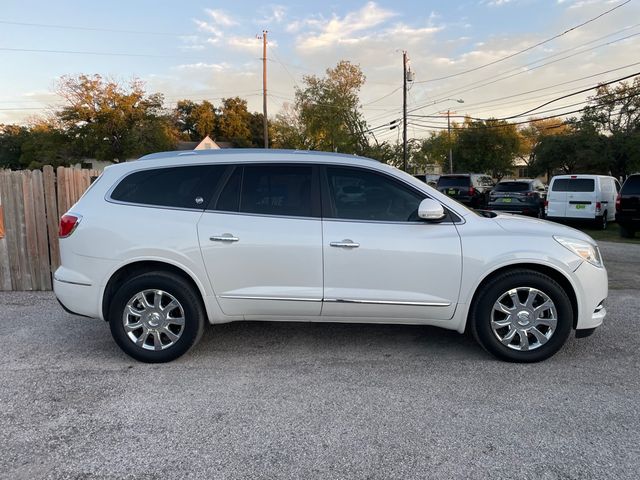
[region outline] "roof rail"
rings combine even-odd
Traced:
[[[200,150],[178,151],[168,151],[149,154],[139,158],[139,160],[146,160],[166,158],[181,156],[215,157],[216,156],[228,156],[241,154],[280,155],[284,154],[291,155],[318,156],[324,156],[343,157],[352,159],[354,158],[376,162],[378,161],[367,157],[363,157],[353,154],[349,154],[319,151],[303,150],[277,149],[243,148],[234,148],[232,149],[216,149]]]

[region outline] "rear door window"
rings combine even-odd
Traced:
[[[626,195],[640,195],[640,175],[633,175],[628,178],[625,182],[622,187],[621,194]]]
[[[240,165],[236,167],[212,204],[210,210],[285,216],[311,216],[320,217],[319,196],[319,187],[317,187],[317,176],[314,171],[314,167],[307,165],[266,165]]]
[[[495,187],[495,192],[519,192],[531,190],[529,182],[499,182]]]
[[[466,187],[470,186],[470,176],[448,176],[446,177],[440,177],[437,184],[438,187],[459,187],[457,186]]]
[[[111,194],[111,199],[116,201],[143,205],[204,210],[211,199],[227,167],[226,165],[194,165],[141,170],[131,173],[121,180]]]
[[[552,190],[556,192],[594,192],[595,188],[595,183],[594,179],[577,179],[563,178],[554,180]]]

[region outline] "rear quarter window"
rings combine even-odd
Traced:
[[[149,169],[136,171],[123,178],[113,191],[110,198],[116,201],[143,205],[171,207],[176,208],[204,209],[208,204],[227,167],[219,165],[197,165]]]

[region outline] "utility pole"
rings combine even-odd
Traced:
[[[403,169],[406,173],[407,169],[407,53],[404,49],[402,52],[403,56]]]
[[[450,172],[448,173],[453,173],[452,147],[451,138],[451,129],[450,118],[451,112],[449,108],[447,111],[447,123],[449,150],[448,154],[449,158],[449,168]]]
[[[263,109],[263,117],[264,139],[264,148],[269,149],[268,132],[267,103],[267,34],[267,30],[263,30],[263,36],[262,34],[263,44]]]

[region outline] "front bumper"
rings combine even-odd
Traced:
[[[577,284],[578,316],[576,330],[591,329],[598,327],[602,324],[607,312],[604,303],[608,294],[608,276],[605,268],[599,268],[587,262],[583,262],[575,271],[574,274],[578,280]]]

